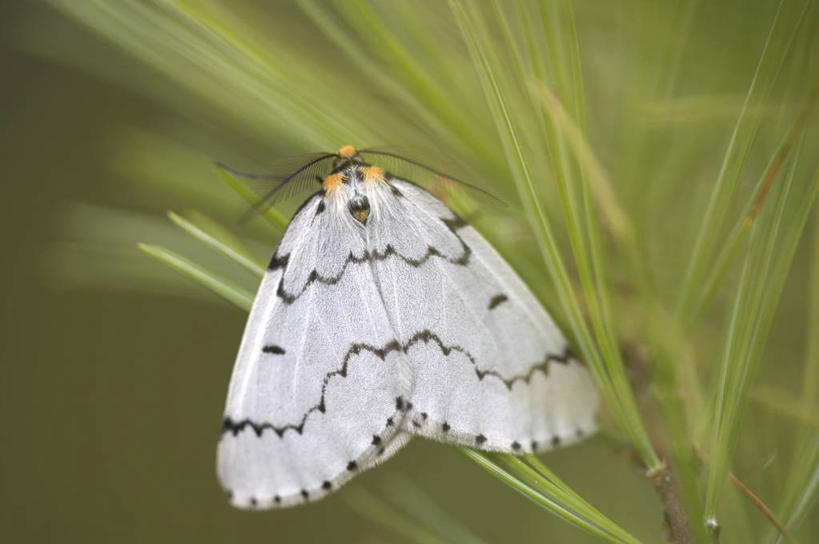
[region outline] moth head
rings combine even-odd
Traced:
[[[358,193],[356,193],[349,199],[348,206],[349,211],[353,217],[355,219],[362,224],[365,224],[370,214],[370,208],[369,201],[366,195]]]
[[[356,149],[356,148],[350,145],[345,145],[339,149],[335,156],[332,169],[334,171],[344,170],[350,166],[363,163],[363,160]]]

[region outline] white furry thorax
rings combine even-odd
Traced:
[[[390,208],[390,204],[394,197],[387,176],[380,167],[360,163],[354,163],[327,176],[323,182],[324,200],[328,210],[338,219],[346,223],[351,219],[363,226],[372,221],[377,221],[383,218],[385,212]]]

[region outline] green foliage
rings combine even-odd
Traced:
[[[228,280],[216,276],[206,269],[168,249],[158,246],[146,244],[139,244],[140,250],[163,262],[198,281],[211,290],[241,308],[249,311],[253,301],[253,294],[233,284]]]
[[[714,412],[711,445],[711,459],[705,507],[706,518],[716,520],[716,506],[737,438],[739,419],[748,395],[748,388],[754,379],[774,315],[801,232],[816,198],[819,181],[818,175],[803,188],[793,188],[795,170],[799,157],[798,149],[787,177],[780,189],[775,209],[754,221],[738,287],[724,351]]]
[[[172,86],[148,89],[126,75],[55,50],[49,55],[83,65],[127,86],[148,91],[157,101],[180,107],[179,88],[192,100],[187,115],[202,113],[233,135],[217,141],[175,135],[172,126],[156,132],[127,129],[108,142],[111,168],[130,181],[131,197],[149,211],[133,212],[84,207],[69,213],[63,276],[85,286],[118,283],[175,291],[179,285],[124,262],[126,242],[152,240],[138,247],[246,311],[275,239],[283,232],[292,203],[276,204],[243,228],[224,228],[264,192],[221,168],[210,169],[212,157],[265,167],[265,157],[357,145],[399,144],[409,154],[466,179],[515,204],[507,210],[476,205],[468,193],[448,200],[499,248],[547,305],[591,369],[606,405],[605,433],[633,451],[668,514],[670,535],[681,542],[760,535],[772,543],[782,536],[744,494],[726,490],[729,471],[744,481],[762,455],[784,442],[774,468],[752,479],[758,493],[790,531],[811,540],[819,528],[808,521],[819,490],[819,227],[805,236],[819,187],[816,114],[819,11],[811,1],[716,6],[703,2],[617,2],[595,7],[563,0],[404,2],[302,0],[270,10],[251,2],[102,0],[49,2],[163,76]],[[464,450],[469,459],[540,507],[592,535],[609,542],[639,542],[536,460]],[[357,488],[346,499],[354,510],[414,542],[479,541],[465,527],[409,483],[392,483],[379,495]],[[89,273],[71,252],[91,250],[107,256]],[[189,238],[171,232],[160,212],[171,206],[194,210],[169,217]],[[739,12],[746,16],[735,35],[712,25]],[[756,431],[760,414],[787,430]],[[785,328],[799,331],[794,342],[775,341]],[[395,497],[406,494],[419,498],[403,503]]]

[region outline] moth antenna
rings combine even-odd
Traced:
[[[248,210],[244,212],[239,221],[242,225],[246,223],[257,213],[262,213],[266,208],[269,201],[286,185],[287,181],[280,181],[276,186],[265,194],[260,200],[253,204]]]
[[[283,177],[273,174],[256,174],[244,172],[234,169],[218,161],[213,164],[219,168],[236,175],[250,179],[276,180],[280,182],[265,194],[244,213],[240,219],[240,224],[246,223],[255,213],[259,213],[264,210],[268,202],[275,197],[276,194],[296,176],[308,168],[329,158],[337,156],[335,153],[326,153],[309,161],[293,172]]]
[[[214,161],[214,166],[220,169],[230,173],[237,176],[249,179],[274,180],[278,177],[273,174],[266,174],[252,173],[241,171],[231,167],[220,161]]]
[[[414,160],[392,152],[373,149],[361,149],[357,152],[386,156],[400,160],[426,170],[434,174],[443,178],[448,179],[477,191],[487,196],[498,203],[505,206],[506,202],[497,197],[492,193],[474,185],[436,169]]]
[[[284,178],[283,177],[282,183],[286,183],[294,177],[306,169],[320,162],[332,157],[336,157],[338,155],[334,153],[327,153],[309,161],[295,171]]]

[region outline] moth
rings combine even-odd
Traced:
[[[248,319],[230,382],[217,457],[217,474],[233,505],[243,508],[285,507],[318,499],[339,488],[355,475],[386,460],[415,436],[481,449],[518,454],[543,451],[574,442],[596,431],[597,393],[586,368],[573,356],[563,335],[523,281],[479,233],[425,189],[369,163],[351,145],[308,162],[297,173],[324,169],[320,188],[296,211],[266,270]],[[298,178],[294,173],[281,183]]]

